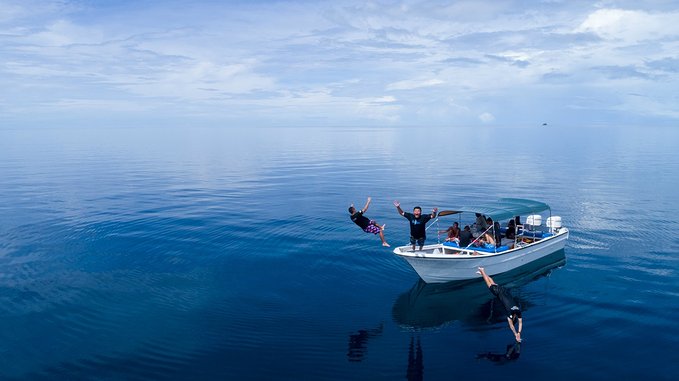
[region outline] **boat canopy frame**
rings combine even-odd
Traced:
[[[476,204],[465,205],[444,210],[439,212],[438,216],[443,216],[467,212],[470,213],[479,213],[491,218],[495,221],[510,219],[516,216],[528,215],[542,212],[548,210],[551,217],[551,209],[548,204],[538,201],[526,199],[514,198],[502,198],[494,202],[487,202]]]

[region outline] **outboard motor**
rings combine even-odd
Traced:
[[[525,224],[528,228],[528,230],[533,231],[537,227],[541,225],[542,219],[541,215],[531,215],[527,216]]]
[[[555,234],[559,231],[562,226],[562,220],[560,216],[552,216],[547,219],[546,224],[547,227],[550,228],[550,232]]]

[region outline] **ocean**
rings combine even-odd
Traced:
[[[243,380],[362,380],[537,379],[562,380],[639,379],[674,380],[679,372],[679,235],[677,187],[679,183],[679,129],[648,127],[537,126],[516,128],[344,127],[292,128],[106,128],[81,128],[0,129],[0,379],[15,380],[179,380],[198,379]],[[425,210],[507,197],[536,199],[548,203],[571,233],[564,250],[498,278],[523,303],[523,342],[516,346],[498,305],[481,280],[425,285],[409,265],[351,222],[347,208],[352,202],[361,209],[369,195],[373,199],[366,216],[386,225],[385,235],[392,247],[408,244],[408,224],[391,203],[398,199],[406,212],[419,205]],[[428,244],[443,239],[435,233],[449,224],[441,219],[428,231]]]

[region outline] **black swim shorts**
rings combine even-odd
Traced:
[[[416,238],[412,236],[410,236],[410,241],[411,245],[415,245],[417,243],[418,246],[423,246],[425,241],[425,237]]]

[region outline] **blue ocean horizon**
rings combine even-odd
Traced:
[[[519,128],[335,128],[57,128],[0,130],[0,301],[0,378],[12,380],[72,379],[199,379],[428,380],[489,377],[516,379],[673,379],[679,370],[676,359],[679,307],[676,281],[679,271],[676,188],[679,183],[678,129],[654,127],[558,127],[550,125]],[[373,197],[367,216],[387,225],[385,235],[392,247],[408,243],[408,224],[391,203],[399,199],[405,211],[419,204],[424,210],[509,197],[536,199],[547,203],[571,231],[565,250],[501,277],[524,306],[524,336],[518,359],[504,356],[515,342],[483,281],[426,285],[408,264],[350,221],[347,206],[363,206],[368,196]],[[438,224],[429,230],[427,243],[439,241]]]

